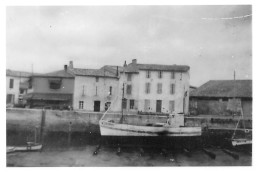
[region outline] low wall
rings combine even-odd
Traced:
[[[82,133],[85,135],[99,135],[100,137],[99,121],[103,114],[104,113],[100,113],[77,111],[64,111],[46,110],[45,119],[44,132],[44,136],[53,133],[68,133],[69,129],[71,129],[71,133]],[[8,143],[12,144],[17,142],[16,140],[21,140],[21,143],[23,143],[29,140],[33,140],[35,131],[37,131],[37,136],[39,140],[40,134],[42,115],[42,110],[30,109],[6,109],[7,138],[7,145]],[[228,117],[223,118],[204,116],[205,117],[198,116],[190,117],[185,117],[185,126],[200,126],[203,128],[215,129],[234,130],[237,124],[238,118]],[[158,123],[158,122],[162,123],[167,121],[167,116],[144,115],[125,115],[124,119],[127,123],[136,124]],[[117,113],[110,113],[106,115],[105,119],[115,121],[120,119],[121,114]],[[252,120],[244,120],[247,129],[252,127]],[[241,121],[238,128],[243,128]]]

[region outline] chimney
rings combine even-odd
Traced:
[[[72,69],[73,69],[73,61],[70,61],[69,64],[69,68]]]
[[[132,59],[132,64],[137,64],[137,59]]]
[[[116,76],[119,76],[118,66],[117,65]]]
[[[124,67],[127,67],[126,60],[124,63]]]
[[[64,70],[67,71],[67,65],[64,65]]]

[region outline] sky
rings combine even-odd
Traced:
[[[162,64],[170,65],[173,64],[190,66],[190,84],[194,86],[199,86],[210,80],[233,79],[234,69],[236,72],[236,79],[252,79],[252,8],[250,5],[198,6],[164,6],[159,6],[19,6],[21,7],[10,6],[6,8],[6,68],[8,69],[40,73],[45,73],[63,69],[64,65],[72,61],[77,68],[99,68],[105,65],[117,65],[122,66],[124,62],[131,63],[132,59],[137,59],[137,63]]]

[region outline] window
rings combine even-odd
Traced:
[[[98,90],[96,85],[96,95],[97,97]]]
[[[84,101],[79,101],[79,109],[83,109],[84,107]]]
[[[145,93],[146,92],[148,95],[150,92],[150,83],[146,83]]]
[[[79,101],[79,109],[83,109],[84,107],[84,101]]]
[[[175,72],[171,72],[171,79],[175,79]]]
[[[158,73],[158,77],[161,78],[162,78],[162,71],[159,71]]]
[[[14,80],[15,79],[10,79],[9,86],[9,88],[13,88]]]
[[[127,94],[131,94],[132,86],[131,85],[127,85],[127,88],[126,92]]]
[[[131,81],[132,77],[132,74],[128,73],[127,77],[127,81]]]
[[[14,103],[14,96],[16,95],[11,94],[7,94],[6,101],[6,103]]]
[[[96,82],[99,82],[99,77],[96,77]]]
[[[150,78],[150,71],[146,71],[146,78]]]
[[[49,81],[49,88],[52,89],[60,89],[61,85],[61,79],[52,79],[50,80]]]
[[[175,94],[175,84],[170,84],[170,94]]]
[[[160,94],[162,93],[162,83],[158,83],[157,86],[157,93]]]
[[[172,100],[170,101],[169,102],[169,110],[171,114],[174,110],[175,112],[175,102],[176,101]]]
[[[130,101],[130,109],[134,109],[134,100],[132,98]]]
[[[109,89],[109,95],[112,95],[112,86],[110,86]]]

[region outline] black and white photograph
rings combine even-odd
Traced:
[[[178,167],[252,166],[253,125],[252,21],[254,17],[251,4],[205,5],[198,5],[40,5],[36,6],[24,5],[6,5],[6,12],[6,76],[6,144],[6,168],[16,167]]]

